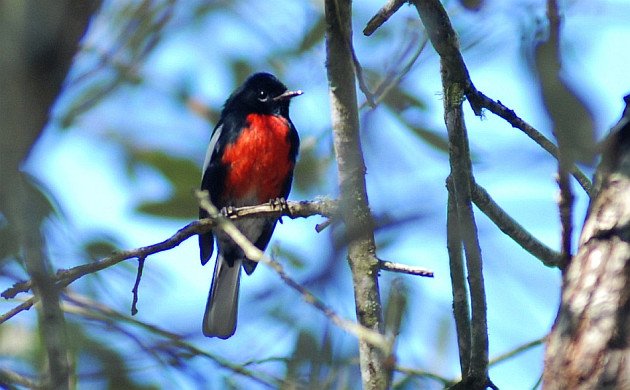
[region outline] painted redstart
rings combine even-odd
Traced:
[[[225,102],[219,121],[213,131],[203,167],[201,190],[208,190],[212,203],[218,208],[249,206],[265,203],[280,198],[286,199],[290,191],[299,144],[298,134],[289,117],[289,107],[290,99],[301,94],[301,91],[291,91],[274,76],[268,73],[257,73],[250,76]],[[236,327],[241,265],[249,275],[255,270],[257,262],[245,258],[243,250],[223,232],[218,231],[199,235],[200,257],[202,265],[206,264],[213,254],[214,236],[216,236],[218,252],[211,286],[203,321],[203,332],[205,336],[226,339],[234,334]],[[258,248],[264,251],[269,242],[278,218],[246,218],[234,220],[236,227]],[[199,218],[207,217],[206,210],[200,209]]]

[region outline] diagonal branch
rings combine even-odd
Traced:
[[[281,379],[275,378],[260,372],[249,370],[242,365],[216,355],[211,352],[201,349],[186,341],[182,335],[171,332],[154,325],[146,323],[117,311],[112,308],[83,296],[73,293],[68,296],[62,307],[65,312],[80,315],[84,317],[107,321],[116,320],[146,330],[167,340],[177,347],[185,351],[191,356],[200,356],[212,361],[218,365],[237,374],[245,376],[261,384],[271,388],[277,388],[284,384]]]
[[[366,26],[363,31],[363,35],[369,36],[372,34],[394,14],[408,0],[389,0],[368,22]]]
[[[386,352],[390,349],[390,343],[383,335],[368,328],[354,322],[343,319],[322,301],[297,282],[288,276],[281,264],[265,255],[266,254],[249,241],[245,235],[239,231],[233,223],[221,215],[214,205],[210,202],[208,191],[197,191],[197,196],[199,201],[200,207],[207,211],[210,217],[216,224],[215,229],[220,229],[225,233],[242,249],[245,256],[250,260],[263,263],[273,269],[281,278],[286,284],[297,291],[303,296],[304,300],[320,311],[337,326],[354,335],[361,341],[366,342]]]
[[[422,20],[429,32],[432,44],[446,65],[450,76],[464,86],[464,93],[476,115],[482,116],[482,109],[486,109],[505,120],[515,128],[519,129],[555,158],[559,160],[558,147],[540,132],[516,115],[514,111],[505,106],[499,101],[495,101],[476,89],[472,81],[458,46],[458,41],[456,33],[450,26],[450,22],[445,11],[441,12],[442,6],[434,1],[412,1],[417,7],[421,6],[431,15]],[[399,9],[404,2],[399,0],[390,0],[368,23],[364,31],[365,35],[370,35],[394,13]],[[567,168],[586,192],[590,195],[592,184],[589,179],[573,162]]]
[[[55,283],[58,289],[62,289],[83,276],[95,273],[129,259],[138,258],[145,258],[150,255],[169,250],[177,246],[184,241],[194,235],[207,232],[216,225],[211,219],[203,219],[188,224],[164,241],[151,245],[130,250],[117,252],[110,256],[91,263],[81,265],[68,269],[58,270],[55,275],[51,277],[51,282]],[[287,202],[286,208],[279,209],[277,204],[270,203],[262,205],[233,209],[234,216],[229,218],[238,218],[242,216],[251,216],[268,215],[286,216],[290,218],[306,217],[317,215],[332,217],[336,216],[336,201],[323,199],[315,201]],[[28,310],[39,300],[35,297],[31,297],[14,308],[0,316],[0,325],[23,311]],[[32,287],[32,280],[17,283],[0,294],[5,299],[15,298],[17,294],[29,291]]]
[[[472,199],[475,204],[485,215],[489,217],[500,230],[511,238],[524,249],[542,261],[547,267],[559,267],[561,257],[559,253],[553,250],[541,242],[532,235],[499,206],[492,198],[485,189],[476,183],[473,183],[472,194]]]
[[[516,113],[499,101],[495,101],[479,91],[475,93],[467,96],[471,104],[487,109],[494,114],[502,118],[515,128],[522,131],[535,142],[556,159],[560,158],[559,157],[558,147],[540,132],[532,126],[516,115]],[[592,188],[592,182],[573,162],[569,168],[571,173],[586,193],[590,196]]]

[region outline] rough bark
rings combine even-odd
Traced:
[[[604,143],[605,148],[597,174],[593,197],[580,239],[578,251],[566,270],[563,279],[561,306],[548,343],[545,360],[544,389],[630,389],[630,268],[630,95],[625,97],[626,107],[623,117]]]

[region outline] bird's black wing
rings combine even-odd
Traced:
[[[225,175],[225,168],[221,166],[219,159],[218,161],[219,152],[222,142],[219,141],[223,136],[223,121],[221,120],[215,127],[207,150],[202,173],[201,189],[209,192],[211,202],[220,208],[217,202],[222,189],[220,187]],[[200,259],[203,266],[210,260],[213,253],[214,244],[214,240],[212,232],[208,232],[199,235]],[[208,217],[208,213],[203,209],[199,207],[199,219]]]

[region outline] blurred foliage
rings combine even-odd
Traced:
[[[85,134],[100,142],[116,145],[126,179],[137,179],[133,191],[145,195],[138,173],[145,168],[160,176],[167,191],[163,198],[137,201],[131,211],[162,220],[195,220],[198,209],[191,191],[199,187],[200,163],[206,146],[197,147],[198,137],[185,141],[189,146],[149,143],[163,135],[151,127],[121,125],[127,117],[136,118],[138,106],[126,106],[126,96],[140,91],[167,99],[182,118],[177,125],[185,128],[196,118],[193,113],[204,118],[204,143],[216,122],[222,103],[198,86],[203,83],[191,71],[175,81],[152,78],[150,65],[160,61],[159,53],[183,38],[190,42],[184,55],[215,59],[212,77],[237,85],[255,70],[270,69],[302,89],[301,80],[314,90],[325,89],[323,58],[325,23],[319,2],[287,2],[281,12],[305,18],[276,23],[269,12],[259,13],[265,2],[144,0],[118,2],[109,0],[93,18],[90,32],[83,41],[77,60],[53,113],[52,129]],[[149,327],[132,332],[116,326],[118,319],[112,315],[111,322],[86,320],[82,319],[67,322],[80,383],[95,383],[98,388],[150,389],[163,387],[160,377],[184,376],[201,387],[220,384],[226,388],[251,388],[253,382],[206,361],[197,363],[201,352],[183,348],[172,339],[152,340],[157,331]],[[425,95],[417,93],[418,79],[405,78],[428,59],[435,61],[435,53],[425,47],[417,16],[396,15],[371,38],[357,37],[354,43],[369,85],[392,120],[418,139],[423,148],[418,154],[428,151],[449,152],[445,130],[428,122],[424,116],[431,107]],[[358,361],[353,338],[335,328],[314,325],[290,310],[285,285],[269,283],[255,298],[261,316],[271,319],[278,329],[291,329],[280,341],[290,344],[290,350],[258,365],[291,384],[305,384],[314,389],[357,389]],[[64,220],[64,205],[54,198],[55,190],[29,176],[27,182],[37,201],[32,206],[44,233],[67,245],[49,249],[56,269],[75,265],[70,262],[78,252],[82,262],[99,260],[127,244],[123,239],[127,232],[82,231]],[[589,161],[594,135],[592,110],[553,64],[553,54],[524,39],[525,51],[534,52],[544,101],[558,128],[571,134],[569,138],[577,159]],[[333,226],[321,235],[320,245],[309,248],[272,247],[271,253],[290,265],[292,272],[309,274],[301,281],[318,294],[338,292],[347,267],[341,253],[343,230]],[[292,196],[326,195],[328,188],[335,195],[334,154],[327,125],[304,120],[299,126],[302,147],[296,168]],[[482,16],[489,3],[484,0],[451,2],[453,22],[461,33],[462,46],[484,59],[494,49],[488,29],[496,27],[491,15]],[[34,375],[44,366],[44,354],[36,331],[9,323],[0,326],[0,340],[10,337],[22,342],[21,350],[6,353],[11,366]],[[20,266],[21,250],[4,203],[0,209],[0,279],[9,284],[26,277]],[[121,285],[130,287],[135,264],[130,262],[115,268],[124,270],[123,278],[113,270],[85,278],[90,281],[71,286],[98,301],[100,297],[115,301]],[[421,324],[406,322],[414,303],[431,304],[417,293],[407,299],[407,289],[383,278],[392,291],[385,315],[389,329],[417,332]],[[442,317],[430,319],[437,334],[431,346],[432,361],[417,362],[437,371],[446,366],[454,337],[448,312]],[[435,229],[440,224],[419,213],[391,216],[375,211],[378,229],[392,228],[401,236],[419,220]],[[395,374],[395,389],[436,388],[434,381],[418,376]],[[230,42],[231,29],[238,30],[251,47],[246,51],[235,48],[233,53],[220,47],[223,41]],[[203,340],[199,350],[219,351],[243,360],[230,347]],[[415,159],[415,155],[398,157],[399,150],[381,150],[371,159]],[[356,3],[358,24],[375,12],[371,4]],[[426,202],[419,194],[426,190],[416,183],[406,183],[412,186],[410,198],[414,204]],[[156,114],[165,107],[146,97],[141,109]],[[379,249],[389,249],[399,242],[395,236],[379,236]],[[199,331],[178,318],[172,318],[164,327]],[[44,223],[52,218],[70,226],[61,231],[54,231]],[[385,198],[401,195],[393,185],[379,189]],[[307,114],[312,117],[329,115],[318,105]],[[369,175],[383,175],[388,186],[393,172],[380,173],[370,167]],[[96,130],[103,121],[118,127],[106,132]],[[358,95],[364,111],[371,110],[362,94]],[[156,283],[155,289],[169,291],[166,282]],[[117,111],[103,109],[118,99]],[[254,347],[239,345],[232,348],[255,349],[256,340],[249,341]],[[535,16],[518,23],[536,24]],[[218,84],[209,84],[213,92],[225,87]],[[481,14],[483,19],[470,19],[470,14]],[[181,341],[194,338],[186,332]],[[181,137],[199,136],[191,131]],[[118,302],[127,309],[128,301]],[[263,308],[262,301],[273,302]]]
[[[194,189],[198,188],[199,184],[199,169],[198,165],[189,159],[179,158],[160,151],[137,151],[132,155],[132,160],[136,163],[144,164],[159,172],[168,182],[173,191],[171,195],[167,200],[158,202],[145,202],[138,205],[136,209],[140,212],[161,217],[183,219],[194,219],[197,214],[197,209],[192,196]]]

